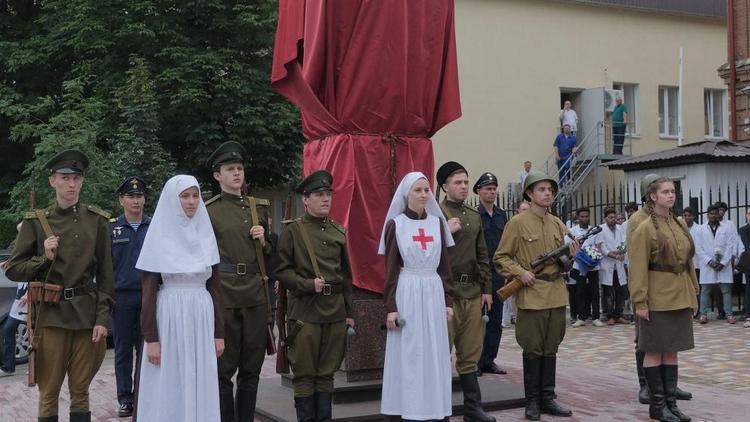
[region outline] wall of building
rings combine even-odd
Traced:
[[[540,165],[552,152],[552,143],[557,130],[561,88],[580,88],[611,87],[613,82],[639,83],[639,102],[640,138],[633,141],[633,154],[637,155],[674,147],[677,140],[660,138],[658,127],[658,89],[660,85],[678,86],[678,49],[685,47],[684,133],[686,142],[704,139],[704,88],[726,88],[715,71],[726,59],[726,28],[723,21],[692,18],[539,0],[461,0],[456,2],[457,44],[463,117],[442,130],[434,137],[436,165],[448,160],[458,160],[468,168],[472,180],[484,171],[494,171],[503,183],[515,180],[525,159]]]

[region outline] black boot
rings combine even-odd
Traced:
[[[568,417],[572,416],[572,410],[561,405],[555,401],[556,369],[556,356],[545,356],[542,358],[541,371],[541,412],[547,414],[557,416]]]
[[[316,415],[315,406],[315,396],[308,396],[306,397],[295,397],[295,406],[297,417],[297,422],[315,422]]]
[[[690,422],[691,418],[683,413],[681,411],[678,407],[676,401],[677,401],[675,393],[676,391],[678,379],[678,365],[663,365],[661,367],[662,376],[664,384],[666,407],[682,422]]]
[[[58,422],[58,415],[54,415],[52,416],[42,417],[38,417],[38,422]]]
[[[465,412],[463,418],[464,421],[479,422],[494,422],[495,418],[486,414],[481,407],[481,394],[476,374],[473,370],[471,373],[465,374],[460,374],[460,379],[464,397],[464,404]]]
[[[243,389],[242,390],[238,389],[236,395],[235,403],[237,422],[254,422],[254,416],[256,403],[257,391],[253,390]]]
[[[330,422],[332,418],[332,394],[329,392],[316,392],[314,396],[316,405],[316,422]]]
[[[692,398],[692,393],[683,390],[678,387],[676,389],[676,393],[675,395],[677,400],[691,400]]]
[[[525,416],[526,420],[540,420],[540,407],[539,402],[540,396],[541,358],[535,357],[536,358],[523,357],[523,372],[525,399],[526,399]]]
[[[658,365],[657,367],[644,367],[644,370],[649,389],[650,395],[649,415],[651,419],[655,419],[664,422],[680,422],[679,418],[677,417],[667,408],[666,403],[664,389],[664,384],[662,378],[661,369]]]
[[[70,415],[70,422],[91,422],[91,412],[71,412]]]
[[[640,388],[638,395],[638,399],[641,404],[649,404],[650,402],[648,386],[643,368],[643,363],[645,355],[645,352],[635,351],[636,358],[638,379]]]

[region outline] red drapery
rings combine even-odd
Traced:
[[[348,228],[349,252],[355,286],[382,293],[384,282],[384,265],[377,249],[384,220],[396,183],[409,171],[421,171],[431,178],[434,171],[434,159],[430,137],[442,127],[461,116],[455,43],[453,0],[280,0],[272,74],[272,86],[301,109],[305,144],[303,171],[305,175],[319,169],[328,169],[334,175],[334,196],[331,216]]]

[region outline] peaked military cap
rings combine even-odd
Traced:
[[[497,178],[494,174],[490,172],[485,172],[487,173],[482,174],[476,182],[473,187],[473,192],[476,194],[480,188],[491,185],[498,186],[498,182]]]
[[[436,176],[436,180],[439,188],[446,182],[447,178],[454,174],[454,173],[461,172],[468,174],[464,166],[454,161],[449,161],[440,166],[437,172]]]
[[[330,172],[323,170],[319,170],[312,173],[300,182],[295,189],[295,192],[299,194],[308,194],[323,191],[332,191],[332,185],[333,177]]]
[[[88,167],[89,163],[88,157],[82,151],[70,149],[72,150],[65,150],[55,155],[47,161],[45,165],[49,170],[51,175],[53,173],[70,174],[83,174]]]
[[[139,194],[141,195],[145,194],[146,186],[145,182],[141,177],[137,176],[129,176],[131,177],[126,177],[116,190],[116,193],[121,196],[126,195],[135,195]]]
[[[237,142],[233,141],[229,141],[220,145],[208,158],[206,162],[206,166],[212,168],[222,164],[236,162],[245,162],[243,157],[247,155],[245,148]]]

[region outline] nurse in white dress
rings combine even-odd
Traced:
[[[205,205],[201,198],[197,180],[193,176],[179,175],[168,180],[163,189],[141,252],[135,267],[144,271],[141,322],[147,359],[143,359],[141,363],[136,412],[138,422],[158,421],[205,422],[220,421],[217,360],[224,348],[223,310],[220,279],[218,271],[219,255],[216,241]]]
[[[411,420],[441,420],[451,415],[451,365],[448,335],[448,321],[453,317],[452,302],[449,295],[452,284],[452,278],[446,248],[454,244],[449,228],[430,189],[426,178],[421,172],[413,172],[406,175],[399,185],[388,212],[379,247],[379,254],[385,255],[386,269],[384,300],[388,312],[386,324],[388,329],[385,358],[381,411],[383,415]],[[400,319],[406,323],[398,325]]]

